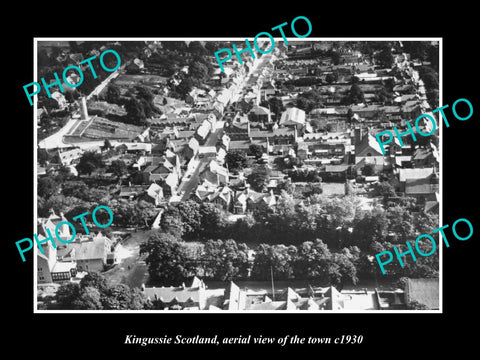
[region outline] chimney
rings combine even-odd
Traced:
[[[80,106],[81,120],[88,120],[89,117],[88,114],[86,101],[86,97],[82,97],[80,102]]]

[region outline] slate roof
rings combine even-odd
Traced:
[[[404,182],[408,179],[416,179],[425,178],[431,174],[433,173],[434,169],[429,167],[430,168],[415,168],[411,169],[409,168],[403,169],[399,169],[399,180],[400,182]]]
[[[75,249],[75,257],[76,261],[81,260],[104,259],[110,251],[109,252],[110,244],[110,240],[104,236],[100,233],[91,239],[93,240],[78,242],[73,242],[68,244],[68,249],[72,248]]]

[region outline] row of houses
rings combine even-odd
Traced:
[[[158,308],[166,310],[173,310],[248,311],[351,311],[374,310],[405,310],[411,303],[420,303],[430,310],[439,310],[439,289],[437,279],[408,279],[404,289],[382,290],[376,289],[346,289],[339,291],[333,286],[323,287],[308,287],[295,290],[289,287],[277,291],[263,290],[251,290],[239,287],[235,282],[230,281],[225,288],[215,289],[209,289],[201,279],[194,277],[190,286],[185,285],[164,287],[146,287],[142,284],[142,291],[148,300]]]

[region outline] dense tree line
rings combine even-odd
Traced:
[[[320,195],[312,195],[300,204],[296,203],[291,195],[284,192],[278,199],[274,210],[266,207],[257,209],[252,213],[234,223],[227,222],[224,213],[212,206],[189,201],[176,205],[172,205],[162,220],[162,232],[167,233],[178,239],[193,239],[207,242],[211,239],[226,241],[231,240],[241,243],[253,244],[251,249],[260,244],[273,247],[277,251],[284,251],[284,257],[290,256],[288,251],[277,247],[281,244],[287,248],[291,246],[298,247],[305,243],[314,242],[319,239],[332,253],[339,254],[353,247],[359,251],[359,257],[353,262],[358,272],[357,276],[375,276],[379,269],[373,258],[376,253],[390,249],[397,245],[403,246],[406,241],[413,240],[420,234],[429,233],[438,226],[438,215],[422,213],[414,199],[395,198],[388,187],[381,183],[378,191],[383,191],[387,211],[377,207],[372,210],[360,210],[355,196],[346,196],[342,198],[330,198]],[[417,263],[409,264],[403,268],[398,265],[390,275],[394,277],[405,276],[417,277],[422,276],[435,276],[438,271],[438,258],[434,254],[430,257],[418,259]],[[262,272],[254,267],[251,270],[254,277]],[[279,270],[280,277],[286,275],[290,270]],[[339,255],[332,256],[340,261],[346,259]],[[217,273],[212,270],[209,274]]]
[[[251,249],[244,243],[237,243],[234,239],[220,240],[209,240],[203,244],[198,254],[192,256],[188,244],[179,240],[172,235],[163,233],[159,233],[151,236],[147,242],[141,245],[141,253],[146,255],[145,260],[149,269],[150,281],[155,284],[177,285],[187,278],[195,275],[208,279],[223,281],[232,280],[269,280],[272,273],[276,280],[301,279],[309,279],[318,283],[339,285],[348,284],[354,284],[358,281],[356,265],[359,261],[360,252],[357,247],[346,248],[337,253],[332,253],[321,240],[303,242],[298,247],[293,245],[272,245],[262,243]]]

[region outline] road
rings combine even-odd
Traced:
[[[123,243],[117,245],[116,252],[119,263],[109,270],[103,273],[107,280],[113,284],[125,284],[132,288],[141,288],[141,284],[146,284],[148,280],[148,269],[142,256],[140,256],[140,244],[146,242],[150,236],[158,230],[148,230],[146,231],[141,231],[133,232],[130,237],[126,239]]]
[[[185,201],[189,199],[192,191],[196,188],[199,182],[198,174],[207,166],[211,159],[207,157],[203,158],[200,158],[194,171],[190,174],[185,174],[184,179],[189,175],[191,176],[186,181],[182,181],[177,190],[182,195],[178,196],[173,196],[171,199],[172,202]],[[270,53],[262,56],[256,65],[246,77],[238,91],[237,94],[241,98],[241,93],[246,86],[251,86],[251,79],[255,85],[256,79],[251,78],[253,74],[259,75],[267,64],[268,65],[272,56]],[[214,146],[224,133],[223,127],[224,123],[223,118],[216,123],[220,126],[216,130],[209,135],[204,146],[207,147]]]

